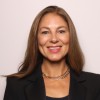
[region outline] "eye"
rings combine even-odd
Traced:
[[[40,33],[44,34],[48,34],[50,32],[46,31],[43,31]]]
[[[65,30],[60,30],[57,32],[61,33],[65,33]]]

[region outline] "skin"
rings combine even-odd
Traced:
[[[38,37],[39,47],[40,51],[44,57],[47,57],[45,58],[51,61],[57,61],[62,59],[63,58],[64,58],[68,51],[69,45],[69,34],[68,27],[65,21],[59,16],[53,14],[50,14],[46,15],[43,17],[39,26],[39,32]],[[56,52],[60,49],[51,50],[49,48],[51,47],[61,47],[60,51],[58,52]]]
[[[66,71],[68,66],[66,64],[65,60],[65,56],[67,55],[69,47],[69,33],[68,26],[64,19],[60,16],[54,13],[49,13],[45,15],[40,22],[39,26],[38,35],[38,46],[41,53],[44,57],[42,67],[42,72],[43,72],[49,76],[54,77],[61,75]],[[59,80],[51,80],[44,77],[44,81],[46,90],[46,95],[52,97],[63,97],[69,94],[69,84],[70,76],[69,74],[66,78]]]

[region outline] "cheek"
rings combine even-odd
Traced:
[[[38,36],[38,47],[41,54],[45,56],[45,52],[46,44],[48,40],[48,38],[46,37]]]
[[[61,40],[63,44],[69,44],[69,35],[61,37],[60,36],[60,40]]]
[[[42,37],[38,36],[38,45],[41,46],[45,45],[47,41],[47,38],[46,37]]]
[[[38,47],[40,52],[43,53],[44,53],[46,46],[47,43],[49,39],[47,38],[49,37],[43,36],[38,36]]]

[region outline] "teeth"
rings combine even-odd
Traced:
[[[61,47],[51,47],[48,49],[54,50],[55,49],[59,49]]]

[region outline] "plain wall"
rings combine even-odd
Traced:
[[[100,38],[100,0],[39,0],[0,0],[0,75],[6,75],[17,72],[18,67],[22,61],[24,57],[25,49],[26,51],[27,41],[31,25],[34,19],[34,18],[40,10],[49,5],[56,5],[64,8],[68,13],[71,17],[76,27],[77,33],[81,47],[84,53],[86,61],[84,68],[84,70],[89,72],[100,73]],[[6,78],[2,77],[0,77],[0,100],[3,100],[4,91],[5,91],[6,82]]]

